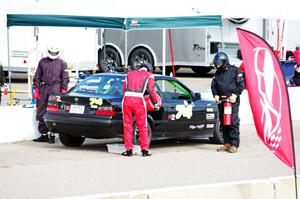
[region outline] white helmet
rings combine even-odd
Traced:
[[[57,59],[59,55],[59,51],[60,52],[58,47],[50,46],[48,46],[47,51],[48,57],[51,59]]]

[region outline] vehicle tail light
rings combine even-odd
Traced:
[[[70,105],[66,105],[65,110],[67,112],[71,111],[70,110]]]
[[[114,116],[116,115],[116,111],[111,107],[99,107],[97,111],[96,109],[96,115],[110,116]]]
[[[47,105],[47,110],[50,111],[58,112],[60,109],[57,105]]]

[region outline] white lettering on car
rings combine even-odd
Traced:
[[[201,125],[191,125],[190,124],[189,129],[193,129],[191,130],[198,128],[196,129],[200,129],[204,128],[204,124],[199,124]]]
[[[169,114],[168,117],[169,120],[175,120],[175,114]]]
[[[61,102],[61,96],[56,96],[56,100],[57,102]]]
[[[214,128],[214,124],[208,124],[207,123],[206,128]]]
[[[184,101],[184,105],[176,105],[176,110],[178,111],[176,115],[176,119],[182,118],[181,117],[181,116],[186,117],[188,119],[190,119],[192,117],[193,113],[193,107],[192,105],[187,103],[187,101]]]
[[[207,113],[206,115],[206,119],[210,120],[208,119],[214,119],[215,115],[214,113]]]

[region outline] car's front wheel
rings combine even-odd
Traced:
[[[218,119],[215,124],[214,134],[213,137],[211,137],[209,138],[212,143],[217,144],[222,144],[224,143],[222,130],[220,128],[220,123],[219,119]]]
[[[134,121],[133,134],[133,144],[136,145],[140,145],[140,135],[137,127],[137,123],[135,122]],[[150,124],[148,123],[150,122],[147,122],[148,130],[148,145],[150,146],[151,141],[152,137],[152,129]]]
[[[81,146],[85,139],[85,137],[77,137],[64,133],[59,133],[59,138],[62,144],[68,147],[77,147]]]

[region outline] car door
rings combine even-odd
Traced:
[[[157,86],[159,87],[159,91],[165,102],[165,106],[167,114],[168,120],[168,124],[167,128],[169,136],[186,136],[191,134],[196,129],[200,129],[204,127],[203,120],[204,114],[200,112],[206,111],[199,105],[202,102],[197,102],[197,105],[194,104],[192,92],[185,86],[175,79],[162,79],[156,81]]]

